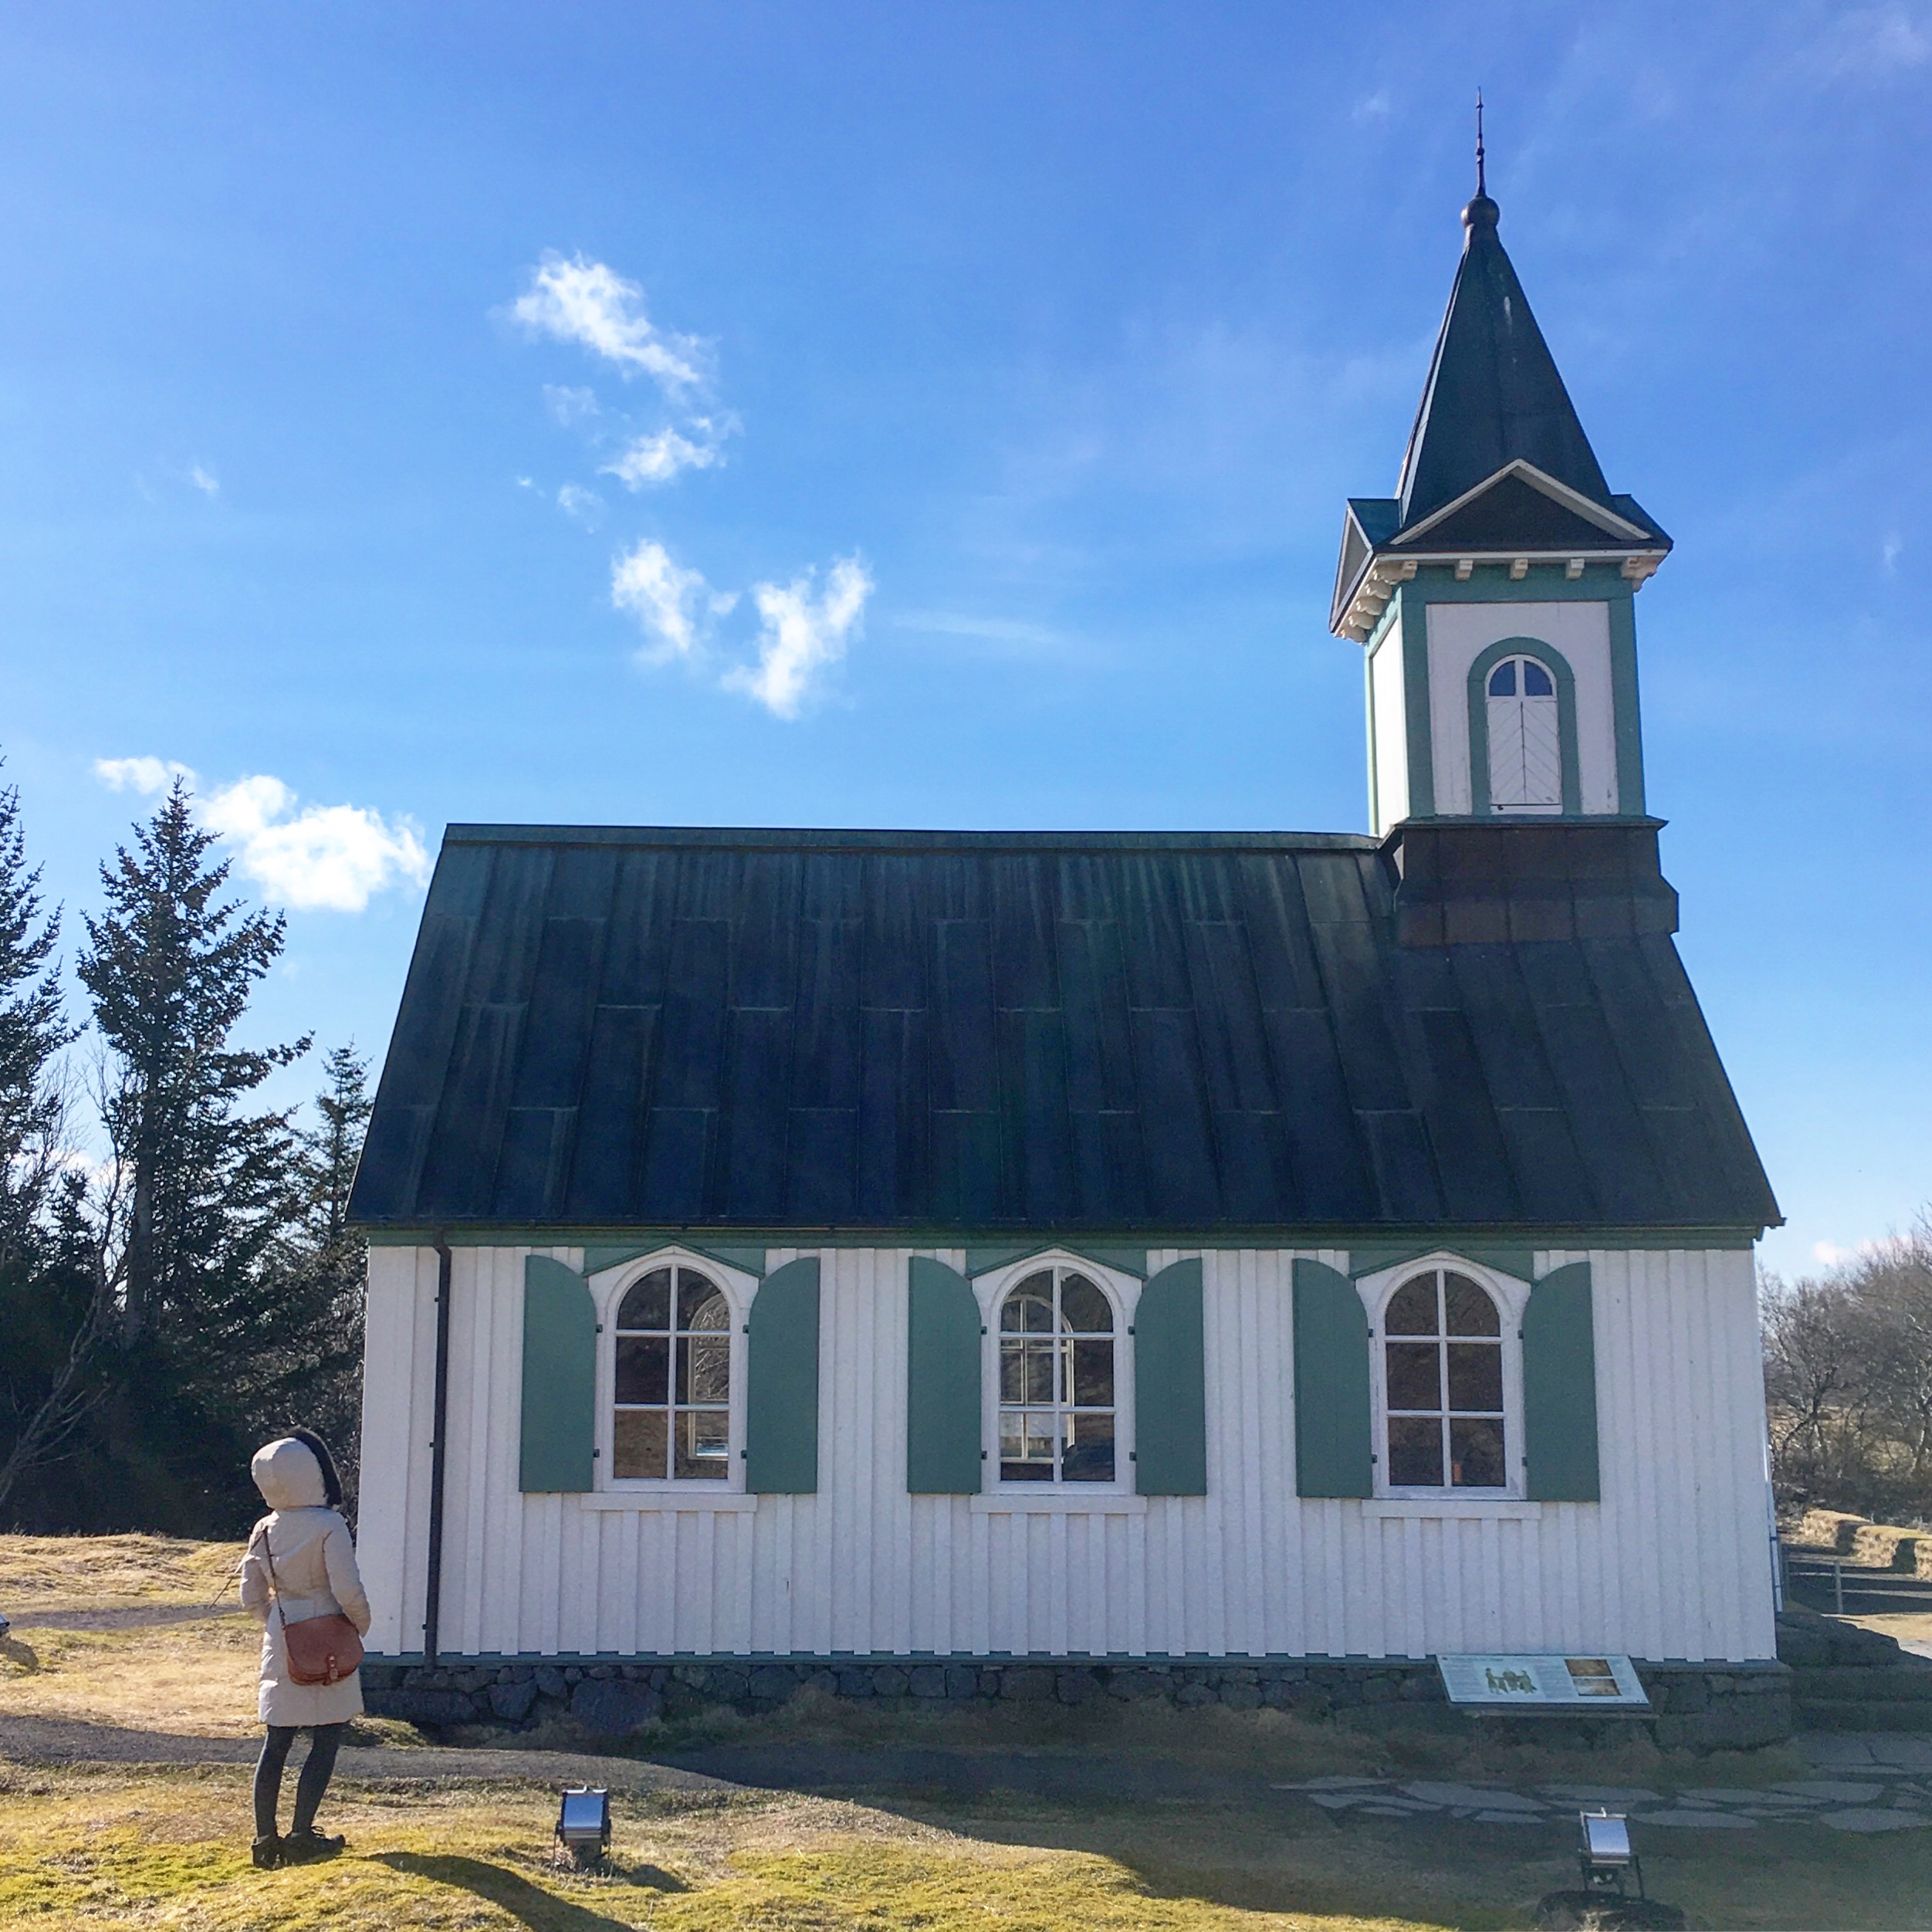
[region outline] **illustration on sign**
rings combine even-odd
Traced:
[[[1648,1698],[1628,1656],[1513,1656],[1443,1655],[1437,1661],[1447,1697],[1453,1704],[1570,1704],[1585,1701],[1623,1707],[1648,1707]]]

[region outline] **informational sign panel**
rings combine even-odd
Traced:
[[[1443,1655],[1437,1660],[1449,1701],[1457,1704],[1497,1706],[1648,1707],[1648,1698],[1628,1656]]]

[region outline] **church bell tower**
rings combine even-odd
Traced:
[[[1365,648],[1371,822],[1378,837],[1420,821],[1642,820],[1645,809],[1633,615],[1633,595],[1669,553],[1672,540],[1632,497],[1610,491],[1497,233],[1499,208],[1486,192],[1479,136],[1477,194],[1462,212],[1465,245],[1392,498],[1348,500],[1331,614],[1333,631]]]

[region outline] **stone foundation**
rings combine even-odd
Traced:
[[[1624,1717],[1558,1707],[1497,1714],[1469,1713],[1449,1706],[1433,1660],[1354,1658],[1204,1661],[915,1659],[447,1660],[437,1668],[370,1659],[362,1670],[369,1710],[437,1728],[479,1724],[524,1729],[566,1717],[599,1734],[619,1737],[663,1719],[678,1720],[721,1705],[748,1714],[772,1712],[808,1687],[827,1696],[933,1707],[1003,1701],[1076,1707],[1108,1700],[1285,1710],[1357,1728],[1461,1729],[1473,1724],[1513,1734],[1526,1723],[1585,1743],[1612,1739],[1640,1723],[1663,1748],[1750,1748],[1781,1740],[1792,1732],[1791,1673],[1781,1663],[1638,1663],[1653,1710]]]

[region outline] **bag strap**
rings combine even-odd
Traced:
[[[286,1610],[282,1601],[279,1579],[274,1567],[271,1541],[268,1533],[267,1521],[266,1518],[256,1527],[271,1581],[272,1600],[286,1635]],[[255,1538],[252,1534],[251,1547]]]

